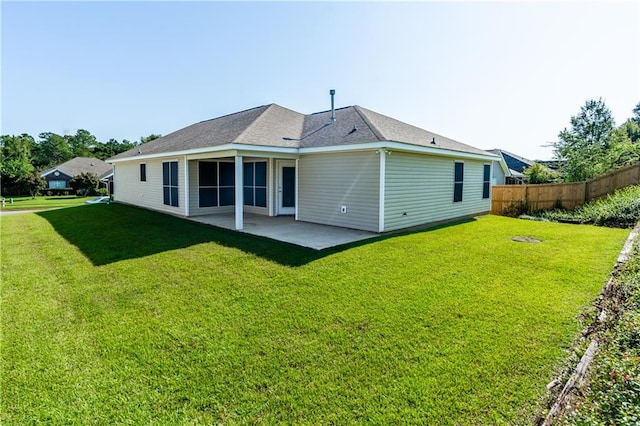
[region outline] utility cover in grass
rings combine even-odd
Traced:
[[[512,240],[518,242],[536,243],[540,243],[542,241],[540,240],[532,237],[528,237],[516,236],[517,237],[512,237]]]

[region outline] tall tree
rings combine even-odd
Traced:
[[[632,143],[640,143],[640,102],[632,109],[633,116],[620,126],[620,128],[623,128],[628,136]]]
[[[28,134],[23,134],[19,136],[7,135],[0,136],[0,179],[2,182],[2,193],[9,193],[16,185],[19,181],[27,176],[35,170],[31,162],[31,153],[35,143],[34,139]]]
[[[634,121],[636,124],[640,125],[640,102],[633,108],[632,113],[633,111],[634,115],[630,120]]]
[[[615,123],[611,112],[601,98],[597,100],[587,100],[578,115],[571,117],[569,129],[565,129],[559,133],[559,141],[553,144],[555,157],[564,161],[560,171],[566,181],[582,181],[593,177],[607,170],[606,153],[609,147],[610,136],[615,127]]]
[[[606,153],[605,160],[606,171],[614,169],[637,162],[640,158],[640,144],[634,142],[631,138],[634,134],[637,139],[639,126],[630,120],[625,123],[613,131],[610,136],[609,147]]]
[[[96,137],[86,130],[82,129],[78,129],[75,135],[65,136],[68,141],[69,146],[73,154],[73,157],[93,157],[93,150],[98,144]]]
[[[33,163],[36,168],[43,169],[65,162],[73,158],[73,153],[67,141],[63,136],[50,132],[45,132],[40,134],[39,135],[39,139],[34,150]]]
[[[140,137],[140,144],[144,144],[156,139],[160,138],[163,135],[157,134],[151,134],[145,137]]]

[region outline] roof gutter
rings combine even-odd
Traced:
[[[110,159],[106,161],[109,163],[117,163],[179,156],[183,155],[204,154],[209,153],[213,154],[224,151],[249,151],[257,153],[277,153],[293,155],[321,153],[333,153],[379,149],[383,148],[397,151],[438,156],[489,161],[500,161],[499,157],[489,153],[485,154],[465,152],[433,147],[422,146],[392,141],[384,141],[380,142],[374,142],[345,145],[319,147],[297,148],[276,147],[242,144],[227,144],[214,147],[196,149],[144,155],[140,155],[119,159]]]
[[[123,158],[113,159],[115,158],[104,160],[108,163],[119,163],[131,161],[135,161],[153,159],[189,155],[210,153],[214,154],[219,152],[232,150],[237,151],[246,151],[271,153],[294,154],[298,154],[298,148],[288,147],[278,147],[258,145],[240,144],[231,143],[217,146],[193,149],[152,154],[144,154]]]
[[[485,154],[467,152],[433,147],[423,146],[391,141],[383,141],[381,142],[376,142],[334,146],[299,148],[299,154],[305,154],[339,152],[365,150],[382,148],[397,151],[438,156],[451,157],[492,161],[498,161],[499,157],[489,153]]]

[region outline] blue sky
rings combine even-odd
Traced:
[[[612,111],[618,125],[631,116],[633,107],[640,101],[640,2],[472,2],[418,2],[402,3],[380,2],[240,2],[67,2],[1,2],[1,102],[1,134],[74,133],[80,127],[88,130],[104,142],[110,138],[135,140],[152,133],[166,134],[195,122],[273,102],[306,114],[330,108],[329,89],[336,89],[336,107],[358,105],[483,149],[501,148],[532,159],[551,159],[553,150],[541,146],[553,141],[588,98],[603,98]]]

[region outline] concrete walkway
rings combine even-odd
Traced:
[[[380,234],[370,232],[296,221],[292,216],[281,216],[273,217],[244,213],[244,227],[243,232],[318,250],[376,237]],[[189,217],[190,220],[232,230],[235,229],[234,213],[224,214],[208,215]]]

